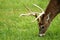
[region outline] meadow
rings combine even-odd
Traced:
[[[25,16],[19,17],[19,15],[23,13],[27,13],[28,12],[24,6],[22,5],[24,4],[30,8],[31,10],[32,8],[32,11],[36,12],[40,12],[40,10],[34,6],[32,5],[35,4],[36,4],[43,8],[45,10],[49,2],[49,0],[0,0],[0,40],[60,40],[60,14],[55,17],[48,29],[45,36],[43,37],[39,37],[38,34],[39,30],[38,29],[38,25],[37,21],[33,23],[31,21],[35,19],[35,17],[31,16],[27,16],[29,17]]]

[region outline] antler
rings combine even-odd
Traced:
[[[40,13],[37,17],[38,18],[34,18],[36,19],[31,22],[35,22],[37,19],[41,19],[39,18],[45,13],[44,12]]]
[[[37,5],[36,4],[32,4],[41,10],[42,12],[43,13],[36,12],[32,12],[32,10],[26,6],[24,4],[24,7],[30,12],[27,14],[22,14],[19,16],[28,16],[32,15],[36,17],[36,19],[31,22],[34,22],[39,19],[40,21],[40,18],[44,13],[43,9]],[[36,15],[39,14],[38,16]]]
[[[30,16],[31,15],[36,17],[38,12],[32,12],[32,10],[23,4],[25,8],[30,12],[26,14],[22,14],[19,16]]]
[[[33,4],[34,6],[38,8],[43,12],[44,10],[42,8],[35,4]]]
[[[36,16],[38,17],[34,19],[36,20],[31,21],[34,22],[38,19],[40,19],[40,18],[44,13],[43,9],[37,5],[36,4],[32,4],[41,10],[43,12],[38,14],[40,15]]]
[[[30,15],[34,16],[39,12],[30,12],[32,13],[24,14],[19,15],[21,16],[30,16]]]

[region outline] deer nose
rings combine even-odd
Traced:
[[[45,31],[44,25],[41,25],[39,36],[43,36]]]

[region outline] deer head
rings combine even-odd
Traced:
[[[19,16],[27,16],[32,15],[36,17],[32,22],[35,22],[37,20],[38,21],[39,29],[39,36],[44,36],[46,31],[49,26],[51,22],[58,13],[60,13],[60,1],[59,3],[60,0],[50,0],[50,1],[45,11],[43,11],[43,9],[35,4],[32,4],[41,10],[43,12],[39,13],[41,12],[32,12],[29,8],[25,6],[26,8],[29,12],[28,14],[22,14]],[[38,16],[38,14],[39,14],[39,15]]]
[[[46,31],[47,30],[49,25],[50,25],[50,14],[45,15],[44,13],[40,18],[40,22],[38,22],[39,26],[39,36],[44,36]]]
[[[41,12],[32,12],[31,9],[30,9],[24,5],[25,7],[29,12],[28,14],[22,14],[19,16],[28,16],[32,15],[36,17],[32,22],[35,22],[37,20],[38,21],[39,29],[39,36],[44,36],[47,29],[50,23],[50,17],[51,13],[46,14],[41,7],[40,7],[35,4],[32,4],[41,10],[43,12],[39,13]]]
[[[38,21],[39,29],[39,35],[42,36],[43,36],[46,30],[45,26],[46,27],[47,27],[46,24],[45,25],[43,21],[46,21],[42,19],[44,18],[43,17],[45,13],[44,12],[42,8],[35,4],[32,4],[41,10],[41,14],[40,12],[32,12],[31,9],[24,5],[25,7],[29,12],[28,14],[22,14],[19,16],[28,16],[32,15],[36,17],[32,22],[35,22],[37,20]]]

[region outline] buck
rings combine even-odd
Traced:
[[[39,29],[39,36],[44,36],[46,31],[47,31],[48,28],[53,19],[60,13],[60,0],[50,0],[50,1],[45,11],[43,11],[43,9],[35,4],[33,5],[39,8],[42,12],[43,13],[35,12],[31,12],[27,14],[22,14],[19,16],[28,15],[26,16],[31,15],[32,15],[36,17],[36,19],[32,21],[35,22],[37,20],[38,21]],[[27,7],[27,9],[28,9],[28,8]],[[38,14],[39,14],[39,15],[38,16]]]

